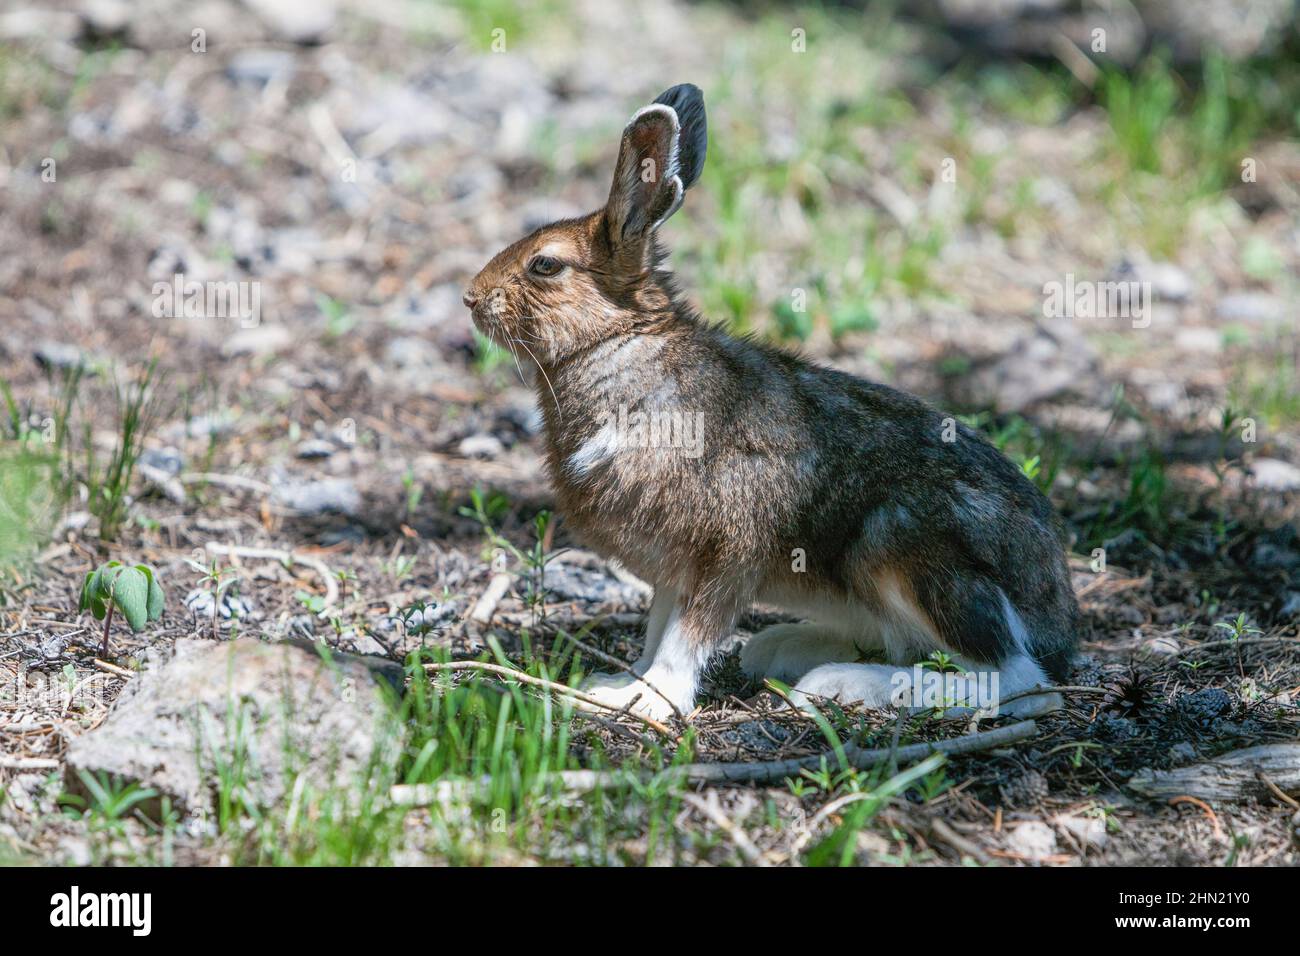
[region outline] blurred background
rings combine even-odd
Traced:
[[[212,541],[310,549],[342,574],[345,611],[326,633],[341,648],[401,656],[400,638],[381,630],[391,610],[426,599],[463,618],[490,579],[493,550],[570,545],[564,526],[535,521],[552,503],[541,469],[536,404],[508,358],[477,336],[459,299],[468,279],[502,246],[541,224],[603,204],[623,123],[664,88],[688,80],[704,89],[711,135],[704,175],[663,233],[683,287],[707,318],[925,397],[980,427],[1055,501],[1069,533],[1090,648],[1097,654],[1161,653],[1224,622],[1292,636],[1300,611],[1300,385],[1297,380],[1300,237],[1300,41],[1291,0],[1082,2],[1058,0],[802,3],[360,0],[71,0],[2,2],[0,13],[0,627],[24,635],[24,654],[65,633],[31,624],[33,613],[73,618],[81,572],[107,554],[141,557],[185,580],[185,558]],[[635,658],[640,591],[590,567],[556,565],[545,587],[582,623],[599,607],[626,616],[602,646]],[[241,581],[235,616],[271,629],[322,630],[318,590],[275,566]],[[1105,310],[1062,315],[1051,289],[1137,281],[1151,296],[1142,320]],[[526,572],[501,602],[501,620],[533,603]],[[168,627],[192,630],[179,605]],[[1300,664],[1273,677],[1292,688]]]

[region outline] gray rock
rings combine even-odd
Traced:
[[[545,589],[556,600],[571,600],[608,605],[638,607],[642,602],[642,596],[635,588],[601,569],[585,567],[554,560],[547,565],[545,575]]]
[[[1104,389],[1104,380],[1098,370],[1094,352],[1083,337],[1067,325],[1059,325],[1050,330],[1039,328],[1019,338],[1007,352],[992,362],[979,366],[964,384],[974,404],[988,404],[1008,412],[1021,412],[1039,403],[1069,395],[1092,400]]]
[[[308,3],[301,0],[244,0],[245,5],[277,36],[295,43],[308,44],[317,42],[333,26],[336,15],[336,5],[334,0],[314,0]]]
[[[183,602],[193,615],[210,620],[217,614],[224,621],[241,620],[254,616],[254,606],[250,601],[234,592],[233,587],[221,592],[219,601],[214,601],[210,589],[199,588],[189,592]]]
[[[184,459],[180,451],[173,447],[166,447],[159,449],[146,449],[139,458],[139,463],[150,467],[170,476],[178,476],[184,468]]]
[[[131,5],[121,0],[83,0],[81,7],[81,14],[85,30],[93,38],[123,37],[129,29],[132,12]]]
[[[240,330],[231,335],[222,345],[222,354],[229,357],[245,354],[258,355],[272,354],[284,350],[293,344],[293,336],[285,326],[267,324]]]
[[[1051,827],[1041,821],[1029,821],[1014,828],[1009,834],[1008,843],[1012,850],[1029,858],[1037,860],[1053,855],[1057,850],[1057,838]]]
[[[33,357],[40,366],[48,370],[69,370],[89,364],[85,353],[78,347],[74,345],[50,341],[45,341],[38,344],[33,351]]]
[[[1300,591],[1287,591],[1282,604],[1278,612],[1278,617],[1283,620],[1289,620],[1295,618],[1300,618]]]
[[[484,458],[489,459],[499,457],[504,451],[504,447],[501,441],[493,435],[485,434],[475,434],[461,440],[458,446],[458,455],[467,458]]]
[[[263,48],[251,48],[236,52],[231,58],[226,67],[226,76],[237,84],[244,83],[260,87],[264,87],[274,80],[287,80],[292,77],[295,65],[293,56],[288,51]]]
[[[320,439],[310,439],[300,442],[295,450],[295,455],[300,459],[322,459],[330,457],[335,452],[335,447],[332,442]]]
[[[335,512],[353,516],[360,508],[361,500],[359,492],[351,480],[337,478],[314,481],[287,481],[275,483],[272,494],[273,500],[282,507],[302,515],[315,515]]]
[[[1276,459],[1264,458],[1256,458],[1250,466],[1255,485],[1260,489],[1277,492],[1288,492],[1300,489],[1300,468],[1287,462]]]
[[[184,812],[210,812],[220,783],[220,768],[245,766],[242,797],[258,807],[270,807],[283,799],[300,773],[314,792],[352,785],[372,759],[393,760],[398,741],[380,682],[362,659],[334,653],[329,664],[314,652],[289,643],[268,644],[246,638],[224,644],[181,638],[171,659],[131,680],[102,724],[71,742],[66,761],[66,785],[74,792],[84,792],[81,775],[106,775],[154,789]],[[161,806],[159,797],[143,804],[144,812],[156,817]]]
[[[436,631],[456,617],[456,608],[449,604],[440,605],[435,602],[416,603],[400,608],[397,613],[385,619],[379,629],[387,631],[399,628],[412,635],[426,635]]]
[[[1224,321],[1254,324],[1263,324],[1280,321],[1284,318],[1285,310],[1282,300],[1275,296],[1254,292],[1229,293],[1218,300],[1216,308],[1217,317]]]

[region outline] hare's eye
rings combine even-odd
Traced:
[[[563,269],[563,264],[557,259],[546,256],[536,256],[529,262],[528,271],[536,276],[549,277],[557,275]]]

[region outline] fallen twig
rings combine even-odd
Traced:
[[[1038,732],[1034,721],[1027,720],[1003,727],[941,741],[918,743],[895,749],[883,748],[868,750],[849,744],[844,745],[845,757],[850,766],[860,770],[868,769],[893,757],[900,763],[916,761],[934,753],[956,755],[998,747],[1032,737]],[[778,761],[701,764],[692,764],[670,769],[664,773],[680,773],[690,783],[768,783],[799,775],[802,770],[818,768],[823,760],[835,760],[834,751],[821,754]]]
[[[6,769],[24,771],[56,770],[60,767],[59,761],[45,758],[20,758],[0,756],[0,769]]]
[[[476,623],[486,626],[490,623],[499,603],[508,591],[512,581],[510,574],[503,572],[497,572],[491,579],[488,586],[474,606],[470,614],[470,619]]]
[[[675,736],[667,726],[658,721],[638,713],[606,703],[564,684],[530,675],[516,669],[484,662],[466,661],[443,663],[427,663],[422,666],[428,672],[478,671],[490,673],[568,696],[601,709],[629,716],[647,725],[666,738],[676,740]]]
[[[135,676],[134,672],[100,659],[96,657],[93,661],[94,666],[98,669],[125,679],[129,679]]]
[[[707,763],[681,765],[658,772],[577,770],[557,772],[549,777],[570,793],[581,793],[600,788],[651,782],[657,778],[673,780],[683,784],[772,783],[799,774],[800,770],[817,768],[824,759],[835,759],[833,751],[809,757],[771,762]],[[1030,720],[987,731],[941,741],[920,743],[900,748],[893,752],[897,760],[909,762],[922,759],[934,753],[957,755],[1002,746],[1032,737],[1038,732],[1035,723]],[[401,806],[425,806],[441,802],[490,784],[490,777],[477,780],[444,781],[437,784],[399,785],[390,791],[390,800]],[[850,765],[858,769],[867,769],[890,758],[891,750],[887,748],[867,750],[847,744],[844,749]],[[494,665],[478,664],[477,668],[505,672],[513,677],[529,677]],[[530,681],[548,684],[532,677]],[[424,665],[445,668],[449,665]]]

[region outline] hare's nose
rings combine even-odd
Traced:
[[[471,290],[467,290],[463,295],[462,300],[465,306],[472,309],[477,305],[480,300],[478,296]]]

